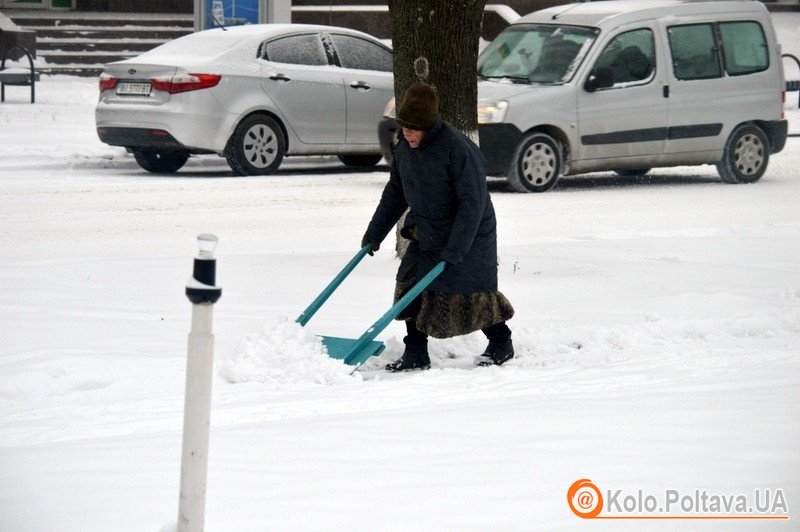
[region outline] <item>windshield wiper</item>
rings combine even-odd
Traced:
[[[495,75],[491,76],[483,75],[478,75],[479,79],[487,80],[488,79],[507,79],[515,83],[523,83],[528,84],[531,82],[527,76],[500,75]]]

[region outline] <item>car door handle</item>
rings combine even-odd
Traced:
[[[366,83],[362,81],[355,81],[350,83],[350,87],[357,89],[363,89],[368,90],[372,87]]]
[[[287,82],[292,80],[288,77],[281,73],[277,73],[272,75],[271,76],[270,74],[269,79],[277,81],[283,81]]]

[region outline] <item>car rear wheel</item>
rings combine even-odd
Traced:
[[[184,166],[189,157],[189,152],[185,150],[167,150],[136,148],[131,150],[136,161],[142,168],[149,172],[158,173],[174,173]]]
[[[254,114],[241,121],[232,135],[225,153],[229,165],[234,172],[239,175],[266,175],[274,173],[280,165],[285,154],[286,148],[283,133],[276,121],[266,114]]]
[[[382,158],[382,155],[339,155],[338,157],[343,164],[350,167],[371,167],[377,165]]]
[[[651,169],[649,168],[643,168],[641,169],[621,169],[613,171],[619,176],[622,177],[641,177],[646,175]]]
[[[562,164],[560,143],[550,136],[543,133],[534,133],[525,137],[519,145],[512,156],[511,167],[508,174],[508,182],[513,189],[519,192],[544,192],[550,190],[556,183],[560,175]]]
[[[752,183],[760,179],[765,173],[769,158],[769,144],[766,136],[760,128],[754,125],[742,125],[735,129],[726,143],[721,162],[717,164],[717,169],[723,181],[731,184],[746,183]]]

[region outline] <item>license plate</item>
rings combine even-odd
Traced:
[[[129,95],[148,96],[151,91],[151,83],[138,83],[122,82],[118,84],[116,92],[117,95]]]

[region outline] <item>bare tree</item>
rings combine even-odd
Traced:
[[[477,62],[481,23],[486,0],[389,0],[394,68],[394,85],[396,109],[400,108],[405,91],[414,82],[423,81],[435,87],[439,95],[441,117],[452,124],[478,144],[477,111]],[[401,218],[397,231],[397,254],[402,257],[408,242],[400,236]]]

